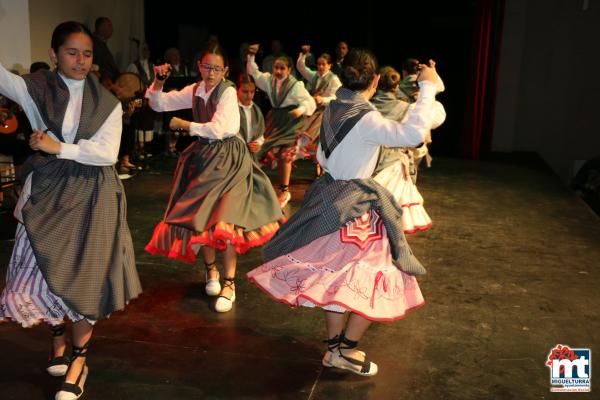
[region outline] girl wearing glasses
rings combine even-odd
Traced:
[[[273,73],[264,73],[259,70],[255,60],[255,55],[258,50],[258,45],[252,45],[248,48],[249,53],[247,61],[247,73],[253,77],[257,87],[265,92],[268,96],[272,106],[266,118],[265,141],[258,155],[259,160],[266,164],[277,165],[280,178],[280,191],[279,202],[282,209],[291,199],[289,188],[292,167],[293,151],[297,136],[303,129],[305,122],[304,116],[309,116],[313,114],[316,108],[315,101],[305,88],[303,83],[297,80],[291,75],[291,62],[287,56],[281,56],[275,59]]]
[[[206,293],[211,296],[218,296],[214,307],[217,312],[228,312],[235,300],[235,280],[237,254],[245,253],[249,248],[262,245],[275,234],[283,217],[274,192],[267,177],[252,160],[245,142],[239,137],[240,123],[237,94],[233,83],[223,79],[228,70],[225,56],[220,47],[205,52],[200,59],[198,66],[202,81],[188,86],[179,91],[162,92],[164,80],[170,72],[168,64],[154,67],[155,79],[147,94],[151,107],[156,111],[172,111],[192,108],[194,121],[173,118],[170,122],[171,129],[186,131],[197,139],[181,153],[174,175],[173,185],[164,218],[156,227],[152,238],[146,247],[148,252],[194,264],[200,251],[206,268]],[[216,265],[216,250],[223,251],[224,285],[220,285],[220,275]]]

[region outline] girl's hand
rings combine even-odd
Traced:
[[[248,142],[248,147],[250,151],[250,152],[255,153],[259,151],[261,147],[261,146],[258,142],[254,141],[253,141],[249,143]]]
[[[61,151],[61,143],[53,139],[44,132],[39,130],[34,130],[30,137],[29,142],[30,146],[33,150],[37,150],[42,151],[48,154],[59,154]]]
[[[131,117],[133,114],[136,108],[136,100],[132,100],[127,103],[127,108],[126,113],[125,111],[127,117]]]
[[[296,118],[298,118],[303,115],[303,110],[299,109],[301,108],[297,108],[295,109],[290,111],[289,114]]]
[[[436,82],[439,77],[435,69],[436,64],[434,60],[430,59],[426,64],[419,64],[419,73],[416,81],[421,81],[425,80],[427,81]]]
[[[248,54],[252,55],[256,55],[259,49],[260,44],[253,44],[249,45],[247,50]]]
[[[176,130],[189,131],[191,122],[175,117],[174,117],[170,120],[169,127],[172,130]]]
[[[164,64],[156,66],[154,66],[154,82],[153,82],[155,89],[162,89],[165,80],[170,76],[171,70],[171,65],[166,63]],[[163,79],[159,79],[159,77],[161,78]]]
[[[313,97],[317,105],[318,106],[322,104],[323,102],[323,97],[318,95]]]

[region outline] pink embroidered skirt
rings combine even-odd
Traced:
[[[370,211],[361,217],[357,218],[335,233],[320,238],[293,252],[275,259],[258,267],[247,274],[249,280],[275,299],[291,306],[321,307],[327,310],[341,312],[350,311],[374,321],[392,321],[403,317],[408,311],[424,304],[424,300],[415,277],[401,271],[393,265],[386,231],[380,216],[374,211]]]

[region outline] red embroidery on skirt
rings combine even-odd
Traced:
[[[383,277],[383,291],[386,292],[388,291],[388,287],[387,282],[382,271],[379,271],[376,275],[373,290],[370,301],[370,306],[373,310],[374,306],[375,296],[375,292],[377,291],[378,284]]]
[[[344,243],[350,243],[354,244],[363,250],[371,243],[383,239],[383,222],[379,215],[376,212],[372,211],[347,223],[340,231],[340,241]]]

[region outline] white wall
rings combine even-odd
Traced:
[[[100,16],[106,16],[112,20],[114,28],[113,37],[108,41],[108,45],[116,59],[117,63],[122,70],[136,57],[136,45],[130,41],[130,36],[144,40],[144,9],[143,0],[58,0],[29,0],[29,10],[31,29],[31,59],[35,61],[44,61],[49,62],[47,51],[49,47],[52,31],[58,23],[69,20],[84,22],[93,33],[95,19]]]
[[[538,153],[565,182],[573,176],[576,160],[585,160],[600,155],[600,127],[595,117],[600,114],[600,76],[598,69],[600,58],[598,47],[600,40],[600,2],[592,0],[506,0],[506,5],[500,61],[497,99],[492,149],[498,151],[533,151]]]
[[[0,61],[9,70],[15,69],[22,73],[28,71],[31,61],[30,37],[29,10],[28,0],[0,0]]]

